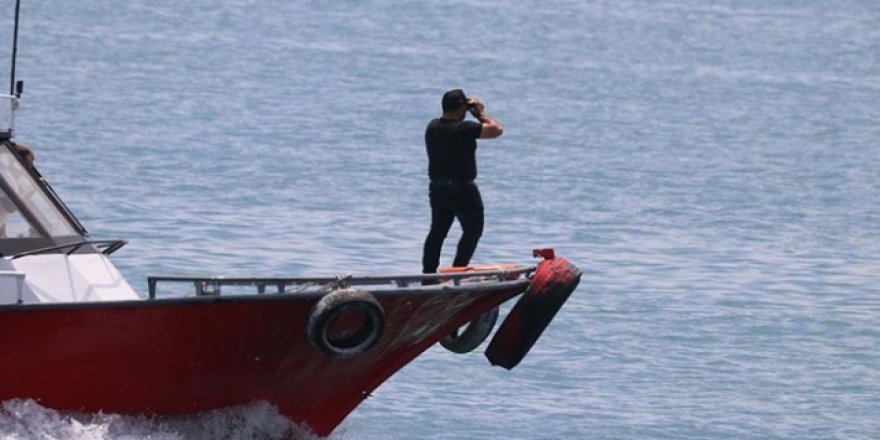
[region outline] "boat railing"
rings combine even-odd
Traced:
[[[339,275],[335,277],[300,278],[273,278],[227,277],[149,276],[148,281],[149,299],[157,299],[158,282],[189,283],[193,285],[195,296],[219,296],[223,286],[254,286],[258,295],[273,293],[329,292],[336,289],[360,286],[375,286],[390,285],[399,288],[407,288],[413,285],[421,286],[426,284],[432,287],[451,284],[455,286],[471,283],[509,281],[528,276],[537,269],[533,266],[522,266],[514,268],[485,269],[452,273],[389,276],[369,276],[357,277],[350,275]]]
[[[16,293],[17,291],[16,302],[18,304],[23,304],[23,298],[24,280],[26,275],[24,272],[4,270],[0,270],[0,278],[13,278],[16,284]]]
[[[58,252],[64,250],[67,255],[71,255],[84,246],[93,246],[105,255],[109,255],[128,243],[124,240],[82,240],[76,242],[60,244],[19,253],[13,255],[9,258],[14,259],[35,255]]]

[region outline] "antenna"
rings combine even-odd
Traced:
[[[10,85],[10,95],[16,95],[15,79],[16,69],[17,48],[19,24],[20,0],[16,0],[14,19],[14,25],[13,42],[11,66]]]

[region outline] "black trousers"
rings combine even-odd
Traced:
[[[453,222],[457,218],[462,228],[462,235],[458,244],[453,266],[458,267],[467,266],[476,248],[483,231],[484,223],[484,207],[478,187],[472,182],[455,182],[441,184],[431,183],[429,187],[429,194],[432,217],[430,230],[425,241],[422,260],[423,268],[423,273],[436,273],[439,263],[443,243]]]

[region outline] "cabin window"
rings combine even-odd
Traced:
[[[8,148],[0,148],[0,175],[8,188],[13,193],[20,199],[26,209],[50,236],[66,236],[77,235],[77,232],[52,202],[30,173]],[[19,206],[11,202],[14,198],[7,195],[4,191],[0,191],[0,212],[0,221],[5,213],[5,237],[40,237],[39,233],[20,211]]]
[[[0,197],[0,238],[27,238],[40,237],[39,233],[21,214],[14,206],[4,192]]]

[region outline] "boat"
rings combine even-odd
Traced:
[[[0,376],[0,400],[32,399],[44,407],[74,412],[169,416],[184,415],[260,401],[270,402],[284,416],[317,436],[327,436],[389,377],[437,343],[456,353],[471,353],[492,336],[484,352],[490,363],[510,370],[520,363],[580,281],[581,270],[549,249],[533,250],[536,262],[445,269],[436,274],[292,277],[148,276],[146,295],[139,295],[114,265],[110,257],[127,243],[123,240],[93,239],[48,181],[26,158],[15,138],[14,123],[23,88],[13,68],[9,94],[0,95],[0,269]],[[501,304],[519,298],[493,335]]]

